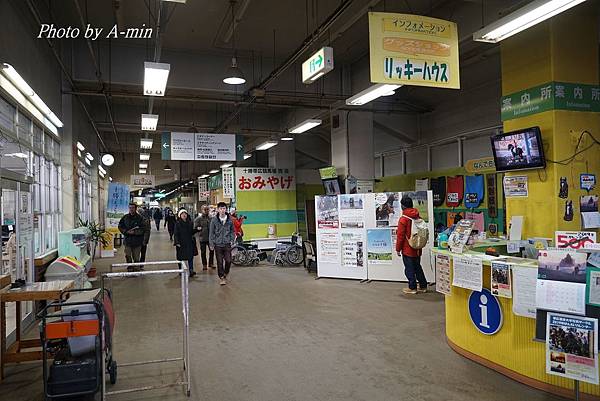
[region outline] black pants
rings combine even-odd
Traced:
[[[155,222],[157,231],[161,230],[160,229],[160,224],[161,220],[159,219],[155,219]]]
[[[210,250],[209,243],[208,241],[204,242],[205,241],[200,241],[200,249],[201,259],[203,267],[210,266],[214,266],[214,260],[215,252],[214,250]],[[207,263],[207,250],[209,254],[208,261],[208,266]]]
[[[411,257],[402,255],[402,259],[405,267],[405,274],[408,280],[410,290],[411,289],[417,289],[417,281],[420,288],[425,289],[427,288],[427,280],[420,262],[420,257]]]
[[[215,246],[215,252],[217,260],[217,264],[218,274],[220,278],[224,278],[229,274],[231,265],[231,246]]]
[[[146,245],[142,245],[141,248],[140,258],[140,262],[145,262],[146,258],[147,244]]]

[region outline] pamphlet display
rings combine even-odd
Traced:
[[[317,273],[320,277],[400,281],[407,281],[402,257],[397,255],[395,248],[398,221],[401,216],[400,199],[404,196],[411,196],[413,203],[429,226],[430,238],[428,244],[422,251],[421,263],[428,281],[433,283],[435,279],[434,263],[430,257],[430,251],[434,241],[433,212],[432,191],[415,191],[407,193],[392,192],[384,193],[350,194],[331,196],[319,196],[315,198],[315,213],[317,237],[317,254],[318,266]]]
[[[491,262],[491,293],[496,296],[508,298],[512,297],[511,273],[510,265],[506,263],[496,262]]]
[[[597,319],[553,313],[548,313],[546,327],[546,373],[598,385],[598,323]]]
[[[453,253],[462,253],[471,233],[473,229],[474,222],[469,220],[463,219],[457,223],[455,228],[448,240],[448,245]]]
[[[434,255],[435,259],[436,277],[436,292],[438,292],[447,295],[451,295],[451,289],[450,256],[448,255],[436,254],[438,255]]]
[[[536,292],[537,268],[514,265],[512,267],[513,291],[512,307],[514,315],[536,319]]]
[[[482,260],[474,257],[460,256],[453,256],[453,281],[451,285],[475,291],[481,291],[483,284],[483,269]]]

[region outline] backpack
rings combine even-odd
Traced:
[[[427,224],[422,218],[413,219],[407,216],[402,216],[411,220],[411,234],[410,238],[407,238],[410,247],[414,249],[423,249],[427,245],[429,237],[429,229]]]

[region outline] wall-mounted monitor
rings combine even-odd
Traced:
[[[491,138],[492,149],[495,161],[496,170],[500,172],[505,171],[543,168],[546,166],[541,135],[539,127],[529,128],[497,135]]]

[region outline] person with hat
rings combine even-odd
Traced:
[[[405,267],[405,274],[408,280],[409,287],[402,290],[406,294],[413,295],[419,293],[426,293],[428,284],[420,260],[422,253],[422,249],[415,249],[411,247],[408,239],[411,237],[412,225],[413,220],[420,219],[419,213],[417,209],[413,207],[413,202],[412,198],[406,196],[401,199],[400,203],[402,210],[402,215],[398,222],[396,248],[397,255],[402,257],[402,260]],[[419,286],[417,288],[417,281]]]
[[[184,208],[178,211],[178,218],[174,230],[174,244],[176,247],[176,257],[178,261],[187,261],[189,272],[189,276],[192,277],[196,275],[194,268],[194,258],[198,253],[194,234],[195,232],[192,219]]]
[[[125,255],[127,263],[136,263],[140,262],[141,250],[144,242],[145,226],[144,218],[138,213],[136,203],[129,203],[129,212],[122,217],[119,222],[118,228],[124,237]],[[133,269],[133,267],[129,267],[129,271]]]

